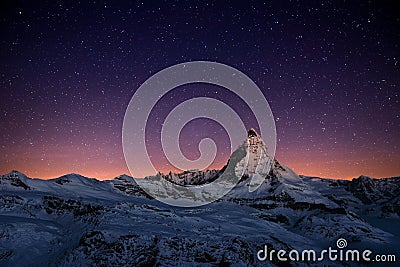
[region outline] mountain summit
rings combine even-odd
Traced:
[[[259,134],[252,128],[248,132],[248,136],[246,140],[243,145],[246,152],[246,156],[241,159],[235,166],[235,176],[242,176],[242,178],[251,178],[253,187],[261,184],[263,180],[269,173],[271,169],[273,160],[269,153],[266,145]]]
[[[199,185],[213,182],[221,176],[227,169],[233,169],[233,172],[228,171],[225,175],[234,175],[240,179],[245,179],[249,178],[253,179],[253,185],[260,185],[265,177],[269,174],[272,166],[273,158],[269,156],[267,147],[259,134],[252,127],[248,132],[247,139],[232,154],[227,164],[220,170],[207,170],[203,171],[197,170],[190,170],[179,173],[173,173],[171,172],[166,175],[160,174],[166,180],[178,185]]]

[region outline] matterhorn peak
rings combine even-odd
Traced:
[[[248,138],[250,138],[259,137],[258,133],[256,132],[254,128],[251,128],[248,132]]]
[[[268,150],[266,145],[259,134],[252,127],[248,132],[248,136],[244,143],[244,147],[246,152],[246,156],[242,160],[238,162],[235,168],[235,172],[236,176],[239,176],[251,178],[251,184],[253,184],[256,189],[262,182],[268,174],[271,168],[273,161],[268,154]]]

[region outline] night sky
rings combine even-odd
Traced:
[[[317,1],[261,3],[245,3],[189,1],[149,1],[130,3],[99,1],[71,1],[67,3],[55,1],[2,1],[0,9],[1,42],[0,47],[0,174],[16,169],[32,177],[50,178],[73,172],[101,179],[112,178],[128,171],[124,159],[121,142],[122,126],[125,110],[136,89],[150,76],[167,67],[182,62],[198,60],[215,61],[229,65],[245,73],[256,82],[269,102],[276,120],[277,132],[277,159],[301,174],[346,179],[364,174],[375,177],[400,176],[400,48],[400,15],[394,3],[384,1],[368,2]],[[151,114],[147,129],[152,129],[146,141],[155,163],[163,172],[173,168],[163,158],[160,143],[161,123],[171,109],[182,101],[197,96],[211,96],[226,102],[241,114],[249,128],[253,123],[251,112],[239,99],[222,88],[204,84],[192,84],[177,88],[161,99]],[[183,129],[181,138],[182,152],[194,160],[198,154],[197,146],[200,139],[207,136],[215,137],[219,149],[217,158],[212,167],[221,167],[229,157],[226,132],[215,122],[205,119],[197,119]]]

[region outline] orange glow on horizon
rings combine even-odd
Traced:
[[[131,175],[125,163],[122,151],[118,153],[114,153],[115,147],[104,148],[75,146],[63,146],[60,145],[47,148],[45,152],[27,147],[13,148],[11,154],[15,154],[13,162],[6,162],[0,165],[0,173],[4,174],[8,173],[12,170],[17,170],[27,175],[28,177],[46,179],[56,178],[69,173],[76,173],[88,177],[104,180],[112,179],[122,174]],[[308,151],[303,151],[291,149],[285,150],[278,150],[276,156],[279,162],[292,169],[297,173],[307,176],[313,176],[325,178],[342,179],[350,179],[365,175],[377,178],[391,177],[400,175],[400,155],[395,153],[389,154],[377,151],[369,151],[365,149],[361,149],[355,153],[346,152],[346,148],[328,152]],[[226,163],[221,161],[215,162],[207,169],[221,169]],[[173,172],[180,172],[176,169],[172,169],[168,165],[159,167],[160,172],[167,173],[171,170]]]
[[[376,178],[383,178],[396,176],[400,176],[400,165],[393,164],[393,161],[379,161],[371,159],[353,160],[348,159],[336,160],[321,160],[294,159],[283,156],[278,159],[281,163],[290,168],[300,175],[326,178],[351,180],[352,178],[356,178],[361,175],[365,175]],[[66,174],[75,173],[91,178],[95,178],[101,180],[107,180],[112,179],[122,174],[131,175],[124,162],[114,162],[112,167],[110,163],[110,168],[103,168],[106,162],[102,161],[96,161],[89,163],[86,169],[76,168],[66,163],[54,163],[49,167],[47,161],[37,160],[32,160],[30,164],[17,162],[12,169],[8,169],[1,167],[1,174],[8,173],[14,169],[19,171],[32,178],[49,179],[60,177]],[[181,172],[177,169],[170,169],[167,168],[158,170],[166,175],[169,171],[176,172]],[[224,164],[219,164],[207,169],[218,169],[222,168]],[[400,159],[396,159],[398,163]],[[98,166],[102,166],[100,169]]]

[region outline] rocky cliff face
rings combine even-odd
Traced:
[[[235,164],[234,169],[234,176],[245,179],[250,178],[254,184],[260,185],[271,170],[273,159],[269,156],[267,147],[263,140],[254,129],[249,129],[247,138],[237,150],[243,150],[245,153],[239,158],[231,158],[230,162]],[[221,170],[208,170],[204,171],[194,170],[190,170],[179,173],[159,174],[166,180],[179,185],[199,185],[209,183],[215,181],[225,170],[227,166],[226,166]],[[227,174],[232,176],[233,174]]]
[[[273,159],[269,156],[267,147],[262,139],[254,129],[250,129],[248,132],[248,136],[244,144],[246,155],[235,167],[235,172],[236,176],[243,176],[243,178],[251,178],[253,187],[256,187],[262,183],[265,176],[267,176],[271,169]]]

